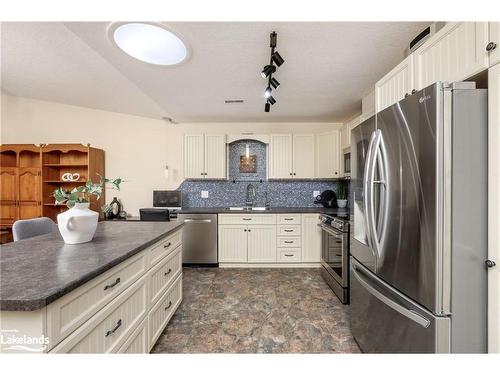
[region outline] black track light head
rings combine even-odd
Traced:
[[[267,78],[268,76],[276,71],[276,67],[273,65],[266,65],[262,71],[261,75],[262,75],[263,78]]]
[[[267,103],[265,103],[265,112],[270,112],[270,105],[267,101]]]
[[[268,86],[265,91],[264,93],[264,97],[267,98],[269,98],[271,95],[272,90],[271,87]]]
[[[269,96],[267,99],[269,104],[273,105],[277,102],[276,101],[273,97],[274,96]]]
[[[284,59],[281,56],[276,50],[272,55],[272,59],[275,64],[279,67],[284,63]]]
[[[273,88],[276,89],[280,86],[280,82],[278,81],[273,77],[270,79],[270,83]]]

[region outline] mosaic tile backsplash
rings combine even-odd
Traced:
[[[250,182],[256,189],[256,197],[254,201],[254,206],[264,206],[266,202],[266,196],[271,207],[314,207],[313,191],[321,192],[328,189],[336,191],[336,183],[332,181],[309,180],[305,181],[266,181],[266,144],[254,141],[240,141],[232,143],[229,147],[229,181],[203,180],[186,180],[177,188],[182,191],[183,207],[236,207],[245,205],[247,187]],[[250,155],[256,155],[256,173],[240,173],[239,168],[240,156],[245,154],[247,143],[250,149]],[[208,191],[208,198],[201,198],[201,191]]]

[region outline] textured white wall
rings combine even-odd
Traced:
[[[112,112],[6,95],[1,96],[1,122],[0,143],[89,143],[93,146],[105,150],[105,159],[106,175],[111,178],[119,176],[126,180],[120,192],[108,192],[107,197],[108,203],[115,195],[121,199],[127,212],[137,216],[139,208],[152,206],[152,189],[176,189],[183,180],[183,134],[188,133],[220,133],[231,134],[245,132],[264,133],[317,133],[327,131],[340,126],[340,124],[316,123],[187,123],[172,125],[164,121]],[[169,164],[170,176],[168,182],[164,176],[164,166]]]

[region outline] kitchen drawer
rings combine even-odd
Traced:
[[[148,272],[148,280],[149,300],[150,306],[153,306],[165,292],[182,270],[182,246],[178,246],[173,252],[162,260]]]
[[[299,248],[279,248],[278,251],[278,262],[281,263],[288,263],[301,262],[301,249]]]
[[[278,235],[283,236],[300,236],[301,234],[301,226],[299,225],[279,225],[278,228]]]
[[[148,253],[143,251],[109,270],[101,275],[50,304],[47,308],[47,331],[50,338],[49,348],[53,347],[78,328],[103,307],[143,275],[148,270]]]
[[[133,354],[144,354],[149,352],[149,343],[148,336],[147,316],[140,324],[132,333],[118,351],[118,353]]]
[[[272,214],[258,214],[250,213],[248,214],[222,214],[218,215],[218,224],[243,224],[247,225],[258,224],[258,225],[263,224],[276,224],[276,215]]]
[[[144,276],[75,331],[51,351],[53,353],[107,353],[116,352],[123,344],[139,324],[146,317],[147,311],[147,296],[146,277]]]
[[[149,346],[148,351],[152,348],[182,300],[182,274],[180,274],[171,286],[158,302],[151,310],[148,316],[148,324]]]
[[[150,265],[151,267],[157,264],[159,260],[160,260],[172,252],[175,248],[181,244],[182,240],[182,229],[175,232],[159,242],[158,244],[153,246],[150,250]]]
[[[278,217],[278,224],[301,224],[301,215],[299,214],[279,214]]]
[[[300,237],[278,237],[277,246],[278,247],[283,247],[300,248],[301,246],[301,241]]]

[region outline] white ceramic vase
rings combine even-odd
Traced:
[[[337,199],[337,202],[338,208],[345,208],[347,205],[347,200],[345,199]]]
[[[77,244],[91,241],[97,229],[98,218],[99,214],[96,212],[89,209],[89,203],[76,203],[75,206],[64,212],[57,215],[58,228],[66,244]]]

